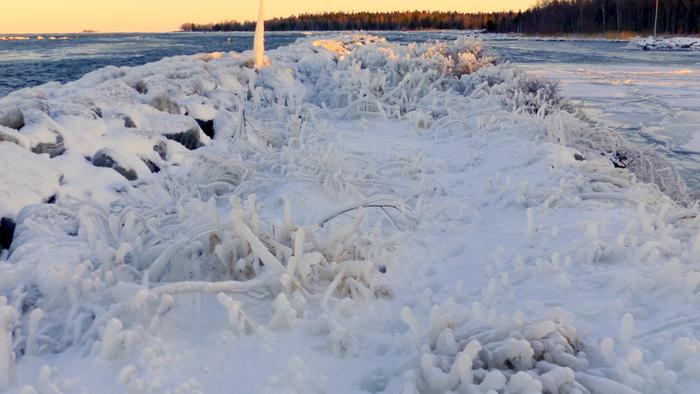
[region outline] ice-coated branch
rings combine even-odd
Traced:
[[[394,198],[376,197],[365,200],[358,204],[354,204],[340,208],[324,217],[318,221],[320,227],[322,227],[330,221],[340,216],[349,212],[363,208],[375,208],[382,209],[391,208],[405,214],[405,206],[403,201]]]
[[[608,393],[631,394],[640,394],[640,392],[609,379],[592,375],[582,372],[575,372],[576,380],[592,392],[597,393]]]
[[[234,212],[233,216],[235,229],[238,234],[250,244],[252,250],[259,259],[268,267],[277,273],[281,274],[285,271],[284,267],[280,261],[273,255],[261,241],[252,231],[248,225],[243,222],[239,213]]]
[[[173,295],[181,294],[202,293],[216,294],[221,293],[243,293],[258,289],[262,289],[270,280],[273,276],[271,273],[245,282],[237,281],[207,282],[180,282],[163,285],[152,289],[152,293],[159,296],[164,294]]]

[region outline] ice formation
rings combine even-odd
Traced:
[[[632,40],[628,43],[627,48],[632,49],[636,49],[656,51],[696,51],[700,50],[700,38],[696,37],[673,37],[665,38],[643,37],[639,37]]]
[[[251,53],[212,54],[172,58],[135,68],[108,67],[65,85],[54,83],[16,92],[0,100],[0,144],[13,188],[3,188],[2,215],[16,223],[10,246],[0,253],[0,386],[13,392],[226,392],[233,383],[244,392],[338,392],[441,393],[448,392],[519,393],[672,392],[697,387],[700,358],[696,307],[699,293],[697,207],[689,203],[682,180],[662,156],[635,146],[610,130],[592,126],[546,81],[536,80],[484,53],[479,44],[465,38],[449,43],[395,45],[373,36],[346,35],[306,39],[269,53],[269,67],[251,68]],[[83,373],[87,362],[96,373]]]

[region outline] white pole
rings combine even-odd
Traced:
[[[654,37],[656,40],[657,32],[657,26],[658,16],[659,4],[659,0],[656,0],[656,6],[654,24]]]
[[[263,6],[264,0],[260,0],[259,5],[259,10],[254,39],[254,61],[255,67],[263,67],[264,63],[264,10]]]

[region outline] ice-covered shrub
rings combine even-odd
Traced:
[[[510,111],[544,118],[547,127],[543,137],[579,150],[586,156],[607,156],[615,166],[624,167],[635,173],[640,181],[655,184],[670,197],[681,204],[689,202],[686,184],[668,159],[658,152],[631,143],[617,132],[594,125],[567,100],[560,95],[557,81],[533,78],[507,64],[496,64],[496,59],[483,52],[479,44],[466,38],[450,43],[413,44],[408,46],[396,46],[381,40],[371,41],[364,37],[348,36],[336,41],[338,47],[329,46],[328,40],[320,40],[320,46],[338,54],[337,62],[311,66],[302,59],[300,69],[312,77],[309,81],[317,87],[309,99],[316,104],[336,109],[341,116],[354,118],[375,115],[398,119],[409,118],[422,128],[441,123],[441,119],[454,119],[459,112],[454,103],[467,99],[484,99],[486,95],[494,98]]]
[[[13,295],[10,301],[24,311],[17,318],[23,323],[15,341],[19,354],[58,351],[71,345],[98,346],[97,352],[107,359],[119,357],[141,339],[138,327],[156,327],[172,303],[172,296],[189,293],[238,293],[276,298],[271,304],[275,314],[269,326],[279,329],[290,327],[297,316],[286,295],[302,297],[326,290],[331,283],[330,296],[367,300],[375,296],[380,261],[376,264],[370,259],[383,257],[380,249],[387,247],[359,219],[346,225],[304,229],[285,219],[280,227],[262,222],[254,194],[242,201],[232,197],[230,201],[231,215],[218,214],[213,200],[205,201],[179,195],[178,199],[163,199],[155,205],[146,201],[130,207],[115,206],[110,210],[86,202],[61,208],[63,220],[45,220],[43,209],[36,209],[23,215],[18,234],[23,241],[9,260],[23,263],[17,268],[6,267],[1,292]],[[40,270],[41,261],[32,259],[37,245],[69,242],[81,250],[80,261],[54,260],[48,272]],[[239,333],[250,332],[254,326],[236,301],[223,294],[218,299],[228,312],[232,328]],[[211,171],[221,165],[217,161],[205,160]],[[79,230],[76,234],[69,223],[77,224]],[[58,208],[44,206],[50,211]]]
[[[472,95],[478,95],[480,91],[500,97],[504,106],[517,113],[525,112],[544,118],[546,129],[545,137],[550,140],[574,148],[589,157],[605,156],[616,167],[627,169],[636,175],[639,181],[657,185],[661,191],[680,204],[687,204],[689,200],[687,185],[668,158],[653,149],[630,142],[618,132],[593,124],[568,101],[559,94],[557,81],[536,79],[527,76],[523,73],[507,66],[500,65],[485,69],[463,78],[464,92]]]
[[[614,167],[627,169],[636,176],[639,181],[656,185],[665,194],[680,204],[687,204],[689,200],[687,185],[668,158],[650,148],[631,143],[618,133],[614,131],[590,125],[589,123],[580,121],[571,114],[564,112],[559,112],[552,115],[546,131],[548,136],[558,142],[576,149],[589,157],[596,157],[603,156],[609,159]]]

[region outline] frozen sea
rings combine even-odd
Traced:
[[[626,49],[624,41],[539,39],[502,35],[481,35],[485,47],[504,60],[520,66],[535,76],[559,79],[564,94],[579,103],[592,120],[618,130],[631,139],[652,145],[667,154],[677,165],[693,190],[700,191],[700,52],[648,52]],[[91,71],[108,65],[129,66],[144,64],[170,56],[221,51],[242,51],[252,47],[252,33],[169,33],[165,34],[86,34],[59,36],[27,36],[28,40],[0,41],[0,97],[18,89],[53,81],[65,82],[74,80]],[[391,41],[406,43],[433,40],[452,40],[462,32],[379,32]],[[266,38],[267,48],[274,48],[292,43],[305,34],[269,32]]]

